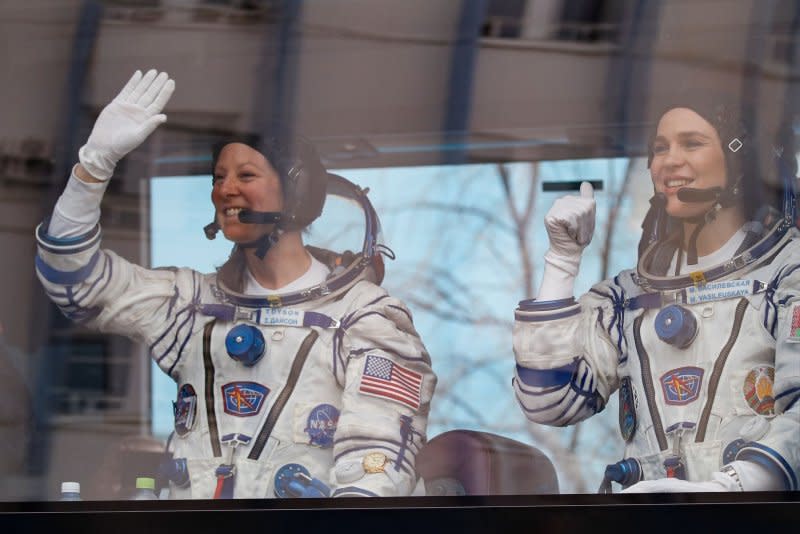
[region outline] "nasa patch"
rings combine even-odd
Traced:
[[[631,440],[635,432],[637,424],[636,409],[636,403],[635,394],[630,377],[624,377],[620,386],[619,405],[619,426],[622,437],[627,443]]]
[[[233,382],[221,386],[224,402],[224,412],[234,416],[243,417],[253,416],[259,413],[270,390],[266,386],[253,382]]]
[[[314,407],[309,413],[304,431],[309,436],[310,444],[316,446],[323,448],[329,448],[333,446],[333,441],[339,418],[340,412],[336,407],[330,404],[321,404]]]
[[[759,366],[751,370],[746,376],[743,385],[743,394],[747,403],[757,414],[769,417],[775,415],[774,408],[775,400],[773,394],[774,372],[774,367],[770,366]]]
[[[695,401],[698,397],[700,392],[704,370],[698,367],[688,366],[675,369],[667,372],[660,379],[665,400],[668,405],[685,405]]]
[[[177,400],[173,402],[174,422],[175,432],[180,436],[184,436],[190,432],[194,424],[197,406],[197,398],[195,390],[191,384],[184,384],[179,389],[177,396]]]

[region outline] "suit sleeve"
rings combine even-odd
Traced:
[[[519,405],[528,419],[538,423],[554,426],[562,426],[574,424],[603,410],[610,396],[618,387],[617,368],[625,356],[623,289],[614,281],[606,281],[595,286],[576,302],[573,298],[542,302],[534,300],[522,301],[516,311],[513,332],[513,342],[516,364],[513,386]]]
[[[764,436],[757,441],[750,442],[737,453],[736,459],[755,462],[770,470],[778,480],[782,481],[786,490],[798,491],[798,478],[800,474],[800,382],[800,288],[800,262],[783,266],[768,286],[764,314],[764,326],[775,339],[775,362],[773,392],[775,416],[769,420],[769,428]]]
[[[344,318],[338,331],[334,357],[337,377],[343,388],[343,406],[334,443],[334,496],[408,496],[416,486],[415,457],[426,441],[426,429],[431,400],[437,380],[431,366],[430,358],[413,325],[411,314],[402,302],[389,296],[383,289],[367,282],[361,282],[352,290],[361,292]]]
[[[37,274],[47,294],[65,316],[85,326],[105,332],[123,335],[147,345],[153,357],[162,369],[170,375],[184,353],[192,334],[203,328],[195,318],[200,295],[201,275],[188,269],[146,269],[127,261],[113,252],[100,248],[101,232],[99,225],[83,235],[67,238],[55,238],[48,235],[46,222],[38,226],[36,233],[38,247],[35,261]]]

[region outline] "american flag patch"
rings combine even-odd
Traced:
[[[417,410],[420,405],[422,375],[401,366],[384,357],[368,355],[366,361],[360,385],[359,392],[369,395],[384,398],[398,402]]]
[[[794,304],[792,311],[792,319],[790,331],[790,338],[796,339],[800,339],[800,305]]]

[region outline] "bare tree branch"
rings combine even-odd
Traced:
[[[472,206],[454,203],[449,203],[425,201],[421,201],[412,205],[407,205],[399,206],[391,211],[395,212],[427,210],[444,212],[449,213],[455,213],[461,215],[467,215],[478,218],[486,223],[512,235],[516,230],[497,217],[491,212]]]
[[[609,275],[608,271],[609,269],[610,256],[613,244],[614,232],[618,217],[620,207],[628,187],[631,177],[632,171],[632,167],[628,161],[624,177],[623,182],[614,194],[612,195],[605,227],[605,236],[601,252],[601,274],[600,279],[605,280]],[[613,163],[609,161],[609,175],[611,178],[613,171]]]
[[[518,243],[524,293],[527,297],[533,295],[533,267],[531,259],[533,253],[528,244],[528,229],[534,210],[538,187],[538,165],[534,164],[531,167],[531,181],[528,189],[524,207],[521,212],[517,210],[511,190],[510,181],[507,167],[500,163],[497,168],[501,184],[506,195],[506,202],[508,210],[514,224],[514,234]]]

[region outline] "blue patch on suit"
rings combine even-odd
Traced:
[[[197,398],[195,390],[191,384],[184,384],[179,389],[177,396],[177,400],[173,402],[174,422],[175,432],[180,436],[186,435],[192,429],[195,420],[197,405]]]
[[[311,444],[323,448],[329,448],[333,446],[333,441],[339,418],[340,412],[335,406],[328,404],[320,404],[310,411],[304,431],[309,435]]]
[[[631,440],[635,432],[637,424],[635,395],[630,377],[624,377],[620,386],[619,407],[619,426],[622,437],[627,443]]]
[[[253,382],[233,382],[222,386],[222,392],[224,400],[224,411],[228,414],[240,417],[248,417],[258,414],[264,403],[264,401],[270,391],[266,386]]]
[[[274,478],[274,492],[277,497],[282,498],[322,498],[330,496],[330,490],[327,485],[320,480],[312,477],[308,469],[301,464],[291,463],[283,466],[279,468]]]
[[[660,381],[666,403],[672,405],[683,405],[691,403],[698,398],[701,387],[704,370],[698,367],[687,366],[669,371],[661,376]]]

